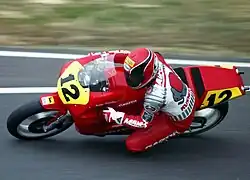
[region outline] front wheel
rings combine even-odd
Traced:
[[[58,115],[58,111],[49,111],[43,108],[39,100],[35,100],[28,103],[18,108],[10,114],[10,115],[7,120],[7,128],[9,133],[13,136],[19,139],[26,140],[35,140],[47,138],[58,134],[64,131],[70,127],[73,123],[71,116],[67,117],[67,119],[58,127],[50,131],[46,132],[43,131],[43,127]]]
[[[211,108],[207,108],[196,112],[195,117],[189,129],[182,134],[178,135],[181,136],[191,136],[203,133],[208,131],[219,125],[224,119],[226,116],[228,112],[229,107],[229,103],[227,102],[220,104],[215,106]]]

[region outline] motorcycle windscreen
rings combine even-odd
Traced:
[[[113,62],[95,60],[87,64],[79,71],[78,76],[79,81],[81,85],[85,88],[89,88],[91,92],[106,92],[109,88],[110,84],[109,83],[109,78],[115,75],[116,73],[115,67]]]

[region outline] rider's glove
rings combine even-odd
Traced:
[[[112,122],[116,122],[118,124],[122,124],[124,117],[125,113],[121,112],[116,112],[112,107],[111,109],[109,106],[107,110],[103,110],[103,114],[105,118],[106,121],[110,123]]]

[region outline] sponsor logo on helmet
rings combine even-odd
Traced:
[[[128,57],[126,57],[125,62],[125,64],[129,65],[131,68],[135,65],[135,62]]]

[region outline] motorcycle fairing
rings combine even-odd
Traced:
[[[197,101],[196,100],[196,105],[197,109],[202,109],[207,107],[211,107],[217,104],[222,103],[227,101],[241,96],[245,94],[243,87],[243,82],[242,78],[238,72],[236,67],[233,66],[227,67],[203,66],[190,66],[183,68],[184,73],[185,74],[181,73],[190,88],[195,92]]]

